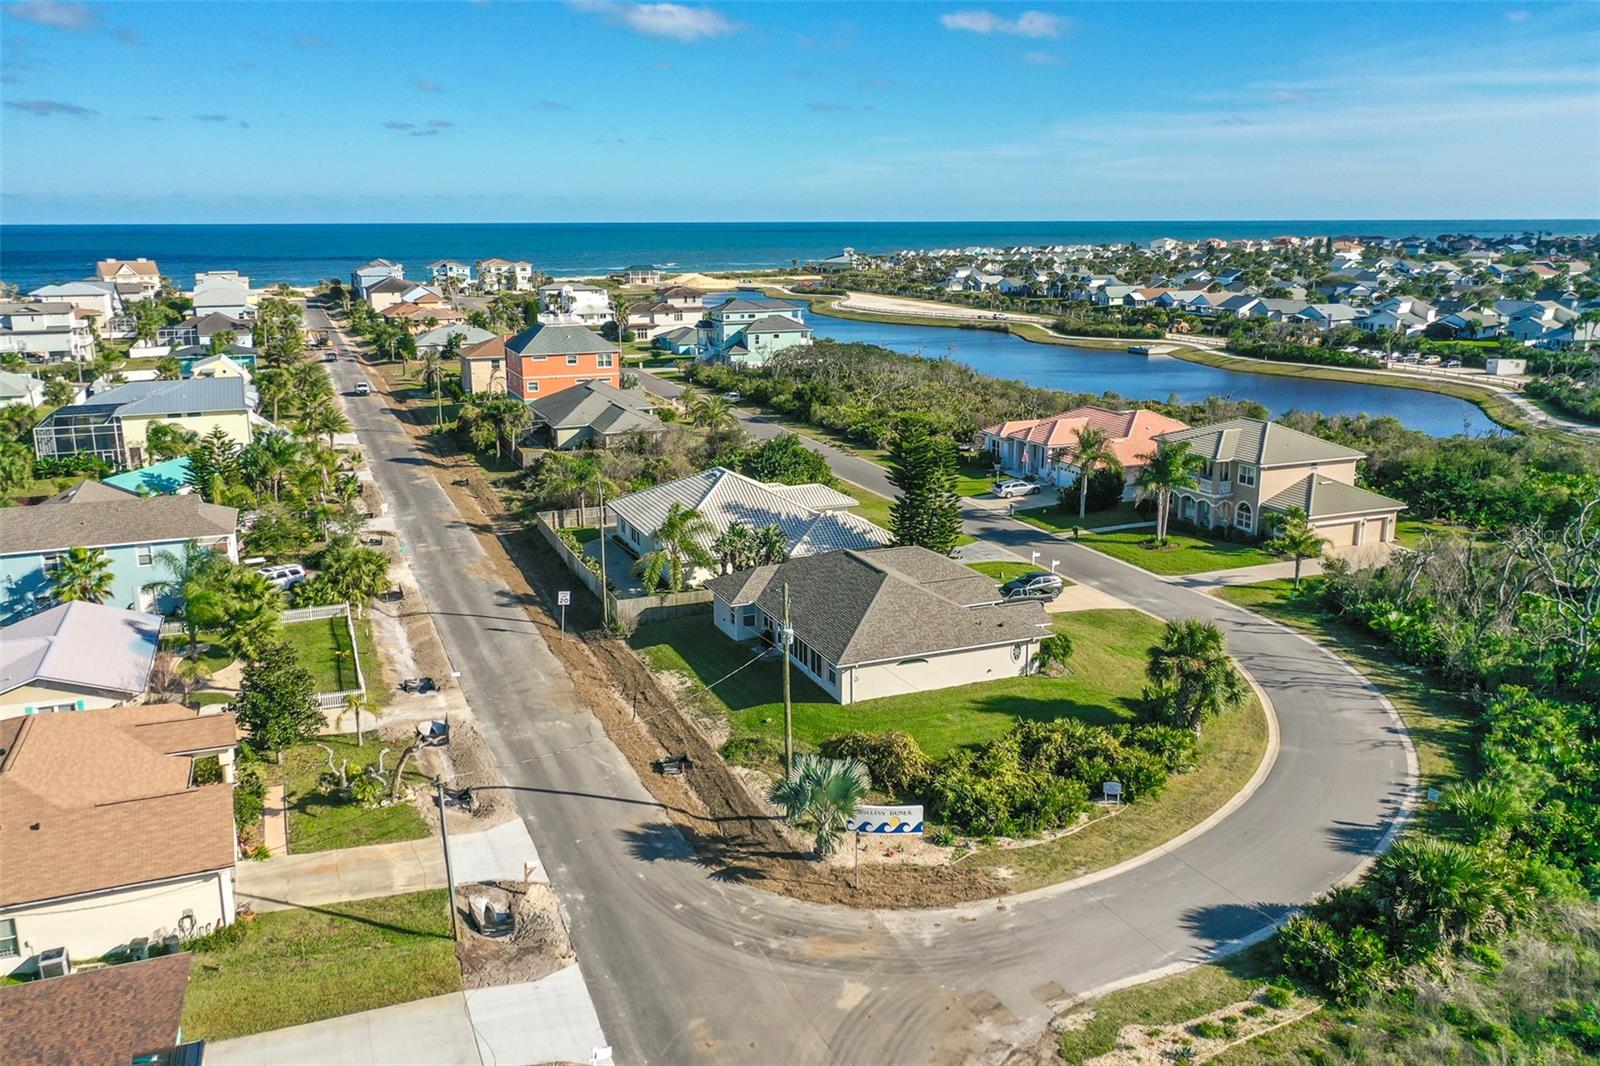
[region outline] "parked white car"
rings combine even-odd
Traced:
[[[308,579],[305,569],[297,564],[278,565],[261,567],[256,572],[267,579],[269,583],[280,589],[292,588]]]
[[[1002,499],[1023,496],[1035,495],[1041,491],[1041,487],[1033,482],[1017,479],[1012,479],[996,483],[993,491],[995,496]]]
[[[355,383],[354,388],[354,394],[360,396],[365,396],[371,394],[371,386],[369,382],[365,380],[360,380]]]

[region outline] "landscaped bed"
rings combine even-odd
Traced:
[[[1103,510],[1087,512],[1080,520],[1075,503],[1071,502],[1064,508],[1058,505],[1035,509],[1019,509],[1015,515],[1017,519],[1046,531],[1071,533],[1076,527],[1085,530],[1102,529],[1108,527],[1135,524],[1148,524],[1153,526],[1154,519],[1139,512],[1132,501],[1123,501]]]
[[[436,890],[267,913],[216,936],[211,946],[203,942],[193,960],[182,1020],[185,1039],[221,1040],[449,993],[463,987],[450,932],[446,891]]]
[[[1017,677],[839,706],[797,672],[792,673],[794,736],[798,751],[813,751],[828,737],[851,731],[903,730],[932,758],[999,738],[1021,721],[1072,719],[1094,725],[1131,725],[1144,721],[1139,706],[1147,651],[1160,635],[1162,623],[1132,610],[1095,610],[1053,616],[1055,630],[1072,637],[1076,646],[1069,677]],[[982,847],[950,869],[979,884],[1018,892],[1113,864],[1165,842],[1211,814],[1244,786],[1261,762],[1267,735],[1265,716],[1253,697],[1245,706],[1209,720],[1195,754],[1195,770],[1170,776],[1159,798],[1126,806],[1113,818],[1101,818],[1067,835],[1021,847]],[[732,737],[723,749],[730,761],[775,775],[781,766],[783,712],[779,663],[771,658],[747,666],[754,652],[714,631],[705,618],[688,617],[641,627],[632,643],[656,672],[687,676],[691,686],[680,698],[711,723],[726,722]],[[943,884],[940,893],[954,892],[956,886]]]
[[[428,835],[430,827],[415,804],[404,799],[391,805],[368,807],[318,788],[321,777],[328,772],[328,755],[323,746],[332,750],[336,766],[348,760],[347,775],[353,778],[375,763],[383,751],[385,774],[393,771],[406,744],[394,741],[382,741],[369,733],[363,746],[357,744],[354,735],[328,735],[311,744],[298,745],[284,752],[284,765],[266,764],[267,780],[286,784],[289,807],[288,839],[290,852],[303,853],[421,838]],[[411,762],[405,776],[410,786],[426,784],[426,779]]]
[[[1157,574],[1173,576],[1200,573],[1265,564],[1279,560],[1255,544],[1208,539],[1185,533],[1170,532],[1166,546],[1153,547],[1153,533],[1149,530],[1127,530],[1082,537],[1082,544]]]

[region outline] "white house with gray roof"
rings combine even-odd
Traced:
[[[1039,601],[1000,601],[995,583],[968,567],[921,547],[884,547],[807,556],[711,578],[705,585],[714,593],[714,623],[730,639],[777,645],[786,588],[793,639],[789,653],[796,668],[841,705],[1035,673],[1040,641],[1052,631],[1048,616]]]
[[[656,534],[673,503],[698,511],[710,524],[713,539],[738,521],[755,530],[774,524],[783,532],[791,558],[842,550],[881,547],[892,543],[891,533],[846,510],[859,502],[827,486],[816,484],[789,485],[764,483],[722,467],[717,467],[615,499],[608,507],[617,520],[617,538],[637,557],[657,549]],[[690,578],[697,583],[712,575],[712,570],[698,569]]]
[[[65,300],[47,301],[0,301],[0,354],[17,353],[32,361],[85,361],[94,357],[94,346],[90,313]]]

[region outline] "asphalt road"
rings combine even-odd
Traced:
[[[1282,742],[1270,774],[1251,797],[1211,830],[1138,866],[1091,884],[933,912],[862,912],[798,903],[704,870],[575,694],[567,678],[380,397],[346,398],[349,415],[382,489],[441,637],[563,901],[599,1016],[621,1062],[905,1063],[998,1060],[1011,1046],[1036,1038],[1052,1014],[1046,1002],[1187,961],[1258,931],[1355,869],[1373,852],[1411,794],[1410,747],[1379,695],[1341,663],[1298,637],[1243,611],[999,516],[973,513],[969,529],[1024,556],[1036,547],[1078,580],[1163,617],[1204,616],[1225,628],[1232,649],[1275,704]],[[819,446],[846,478],[882,492],[863,462]],[[345,391],[362,371],[343,358],[329,369]]]

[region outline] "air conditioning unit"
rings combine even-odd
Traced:
[[[69,975],[72,971],[71,961],[65,946],[46,950],[39,953],[37,965],[40,978],[61,977]]]

